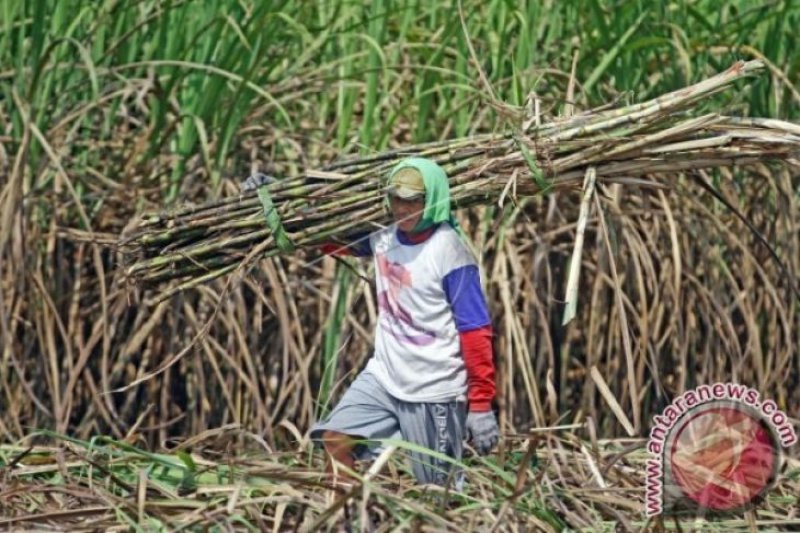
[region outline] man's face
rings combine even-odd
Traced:
[[[425,203],[424,198],[408,200],[389,195],[390,206],[394,220],[397,224],[399,229],[407,233],[412,231],[422,217],[424,211]]]

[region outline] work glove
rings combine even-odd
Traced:
[[[240,185],[242,192],[254,190],[262,186],[272,184],[278,181],[275,177],[258,172],[257,172],[244,180]]]
[[[499,430],[494,412],[490,410],[485,412],[469,412],[466,421],[466,427],[472,441],[473,446],[480,455],[487,455],[497,443],[499,439]]]

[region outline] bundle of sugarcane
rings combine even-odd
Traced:
[[[347,243],[350,236],[375,230],[388,222],[388,214],[384,207],[382,188],[387,172],[401,159],[412,155],[433,159],[447,171],[455,208],[492,203],[506,196],[526,196],[580,186],[587,168],[594,167],[598,182],[660,186],[646,176],[694,169],[751,164],[775,159],[800,165],[800,125],[775,120],[731,118],[714,113],[692,118],[689,112],[701,100],[729,87],[733,82],[762,68],[759,61],[738,62],[726,71],[697,84],[639,104],[589,112],[566,119],[520,128],[510,134],[491,134],[443,142],[430,143],[339,162],[298,177],[279,180],[236,197],[166,213],[148,215],[120,241],[127,258],[126,277],[134,283],[150,284],[171,281],[163,297],[231,272],[247,258],[269,256],[325,242]]]

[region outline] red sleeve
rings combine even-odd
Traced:
[[[467,372],[469,410],[476,412],[483,412],[491,410],[491,403],[496,393],[495,376],[492,348],[492,329],[491,324],[483,327],[467,331],[460,332],[461,347]]]
[[[325,243],[320,246],[322,253],[326,255],[339,256],[346,256],[351,255],[348,247],[333,243]]]

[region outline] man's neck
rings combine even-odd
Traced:
[[[404,232],[398,228],[397,231],[398,237],[401,243],[414,245],[419,244],[427,240],[433,234],[437,227],[435,226],[420,232]]]

